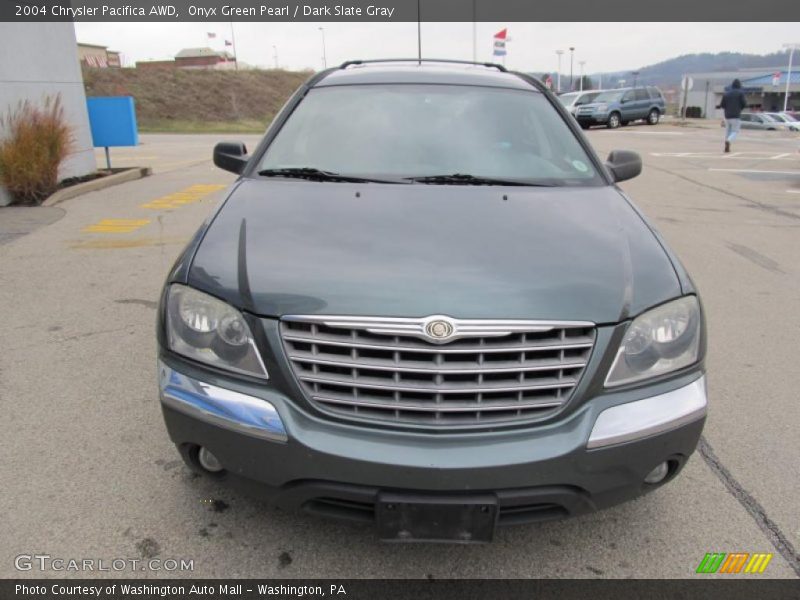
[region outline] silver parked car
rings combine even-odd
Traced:
[[[784,113],[770,112],[772,113],[764,113],[774,121],[783,124],[786,129],[793,131],[800,131],[800,124],[797,120],[790,116]]]
[[[767,113],[751,113],[743,112],[741,115],[741,125],[742,129],[757,129],[759,130],[784,131],[788,130],[787,125],[770,117]]]
[[[592,103],[603,90],[595,90],[593,91],[573,92],[563,93],[558,96],[559,100],[573,117],[575,117],[578,107],[587,104]]]

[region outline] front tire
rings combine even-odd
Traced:
[[[607,123],[607,128],[611,129],[615,129],[620,126],[621,122],[620,113],[614,112],[609,115]]]
[[[652,109],[648,115],[647,120],[648,125],[655,125],[659,123],[660,117],[660,112],[656,109]]]

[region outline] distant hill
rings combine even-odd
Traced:
[[[216,131],[227,132],[244,131],[263,132],[272,118],[292,93],[309,77],[310,73],[278,70],[249,70],[235,71],[168,69],[99,69],[85,68],[83,74],[87,96],[130,95],[134,97],[139,126],[142,131]]]
[[[632,85],[634,77],[631,72],[638,71],[637,82],[648,85],[656,85],[664,89],[679,87],[682,76],[687,73],[730,71],[746,68],[771,67],[787,64],[787,53],[778,52],[765,55],[726,52],[716,53],[687,54],[651,65],[639,67],[624,71],[602,73],[603,88],[616,87],[619,80],[624,79],[627,85]],[[598,80],[598,73],[591,73],[591,77],[596,87]],[[562,90],[565,84],[564,76],[562,72]]]

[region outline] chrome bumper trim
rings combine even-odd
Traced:
[[[273,441],[286,442],[288,438],[284,425],[275,407],[266,400],[199,381],[176,371],[159,361],[158,365],[160,397],[163,404],[200,420],[240,433]]]
[[[587,448],[592,449],[636,440],[672,430],[695,421],[705,416],[707,409],[707,396],[705,375],[685,387],[656,396],[611,407],[601,412],[597,418],[587,444]]]

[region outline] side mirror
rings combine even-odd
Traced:
[[[241,142],[220,142],[214,147],[213,156],[213,161],[216,166],[220,168],[237,174],[241,174],[248,162],[247,151],[245,144]]]
[[[636,152],[624,150],[615,150],[610,153],[605,164],[613,176],[615,182],[619,182],[631,179],[639,175],[642,170],[642,161],[640,155]]]

